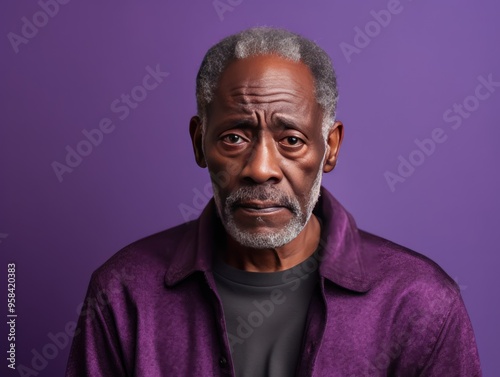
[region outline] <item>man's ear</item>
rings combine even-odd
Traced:
[[[202,124],[201,119],[197,116],[193,116],[190,121],[189,130],[191,138],[196,162],[199,166],[203,168],[207,167],[207,166],[202,146]]]
[[[342,121],[336,121],[331,128],[328,134],[326,142],[327,144],[327,151],[323,167],[323,172],[327,173],[331,171],[335,168],[337,161],[339,151],[343,138],[343,133],[344,129]]]

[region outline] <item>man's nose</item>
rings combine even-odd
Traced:
[[[284,177],[280,165],[280,155],[273,137],[269,138],[260,138],[254,145],[242,171],[242,176],[245,180],[260,184],[268,182],[277,183]]]

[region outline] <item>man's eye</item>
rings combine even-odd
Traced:
[[[223,137],[222,140],[230,144],[239,144],[243,142],[243,138],[240,136],[236,134],[228,134]]]
[[[299,146],[303,144],[303,140],[298,137],[293,136],[289,136],[282,139],[281,143],[287,146]]]

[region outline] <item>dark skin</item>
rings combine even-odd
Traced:
[[[219,188],[222,204],[233,190],[248,186],[273,185],[282,192],[296,198],[304,212],[315,179],[320,169],[326,174],[334,169],[343,136],[343,124],[338,121],[332,125],[325,142],[322,132],[322,122],[323,112],[315,97],[313,77],[308,67],[300,62],[293,62],[271,54],[232,61],[225,69],[208,110],[205,135],[202,135],[201,119],[197,116],[191,117],[190,130],[197,165],[208,168],[211,174],[229,177]],[[318,247],[321,230],[319,220],[312,214],[308,221],[296,238],[281,247],[269,249],[257,249],[243,246],[228,234],[223,255],[224,261],[235,268],[258,272],[273,272],[291,268],[307,259]],[[250,200],[237,207],[232,215],[239,228],[252,233],[269,233],[283,228],[294,217],[290,209],[267,201]]]

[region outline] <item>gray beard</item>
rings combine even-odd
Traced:
[[[264,249],[281,247],[296,238],[306,225],[319,198],[322,178],[322,169],[320,167],[311,189],[304,213],[301,209],[297,198],[286,195],[281,192],[273,186],[263,186],[244,187],[237,190],[229,195],[226,199],[223,206],[220,195],[217,185],[213,183],[214,198],[219,215],[226,230],[237,242],[244,246],[257,249]],[[274,203],[278,203],[290,209],[293,215],[292,219],[281,229],[269,231],[264,233],[254,233],[242,230],[237,225],[234,219],[233,212],[233,208],[234,204],[242,200],[256,200],[254,199],[271,201]]]

